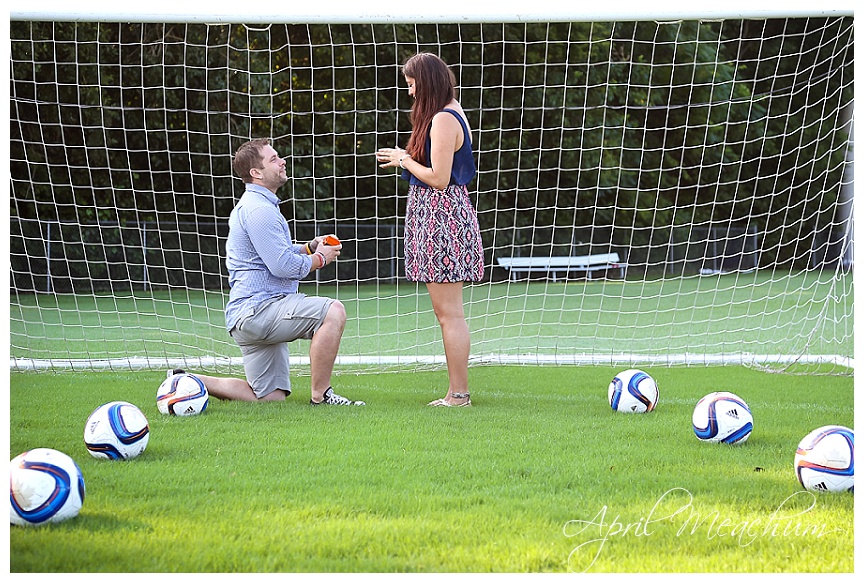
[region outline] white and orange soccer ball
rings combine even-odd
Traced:
[[[191,416],[200,414],[205,411],[209,401],[209,394],[203,382],[197,377],[191,374],[183,373],[173,375],[163,381],[157,391],[157,408],[162,414],[174,416]]]
[[[721,391],[710,393],[699,400],[694,409],[692,417],[692,424],[695,435],[700,441],[730,444],[740,444],[745,442],[751,435],[753,428],[753,417],[749,407],[743,399],[737,395],[730,392]]]
[[[611,407],[614,411],[626,413],[644,413],[652,411],[656,407],[659,397],[659,388],[654,378],[644,371],[636,369],[628,369],[615,376],[608,387],[608,399]]]
[[[57,450],[48,448],[37,448],[22,453],[10,461],[10,524],[22,526],[34,526],[65,521],[78,515],[85,499],[85,485],[83,476],[76,462],[66,454]]]
[[[798,480],[806,490],[822,492],[854,492],[854,434],[853,430],[843,426],[830,425],[816,429],[803,438],[798,446],[794,460],[794,467]]]
[[[84,430],[84,442],[91,455],[97,459],[124,460],[135,458],[145,451],[149,440],[149,426],[147,418],[137,406],[124,401],[114,401],[102,405],[92,412],[86,422]]]

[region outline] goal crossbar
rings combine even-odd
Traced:
[[[742,0],[703,4],[680,0],[660,0],[640,8],[628,2],[614,3],[585,3],[558,1],[531,4],[520,0],[441,0],[421,8],[411,4],[393,3],[385,6],[345,0],[322,0],[317,2],[285,4],[282,9],[264,5],[260,11],[250,10],[248,5],[219,3],[215,7],[211,1],[126,3],[107,2],[103,0],[82,0],[71,5],[63,0],[42,0],[37,3],[12,0],[10,8],[10,20],[101,22],[239,23],[256,24],[291,23],[300,24],[380,24],[384,23],[445,24],[504,22],[540,23],[545,22],[602,22],[652,20],[660,21],[701,19],[706,20],[745,18],[761,19],[768,18],[854,16],[853,3],[843,2],[828,5],[824,3],[771,1],[755,3]]]

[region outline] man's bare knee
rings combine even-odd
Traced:
[[[343,328],[347,320],[347,316],[345,308],[343,304],[336,299],[330,306],[323,322],[332,324]]]
[[[287,392],[281,389],[277,389],[256,400],[261,401],[282,401],[286,400]]]

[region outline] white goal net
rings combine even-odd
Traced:
[[[176,367],[241,372],[240,353],[223,326],[228,289],[224,255],[227,218],[243,187],[231,172],[231,156],[242,141],[269,136],[290,167],[283,211],[298,241],[334,231],[346,244],[339,262],[311,275],[301,291],[340,298],[350,315],[337,364],[351,370],[442,366],[441,334],[425,289],[404,280],[401,232],[407,187],[393,172],[379,170],[373,154],[379,147],[406,146],[411,104],[399,66],[416,51],[434,52],[450,64],[457,78],[460,101],[472,123],[478,175],[469,188],[480,219],[487,267],[484,282],[465,286],[465,305],[472,336],[472,363],[615,364],[625,366],[734,363],[793,372],[851,374],[853,359],[852,155],[854,19],[850,13],[610,19],[494,17],[480,19],[270,18],[268,22],[219,18],[176,21],[12,12],[10,27],[10,369],[154,369]],[[291,347],[294,363],[306,363],[306,346]]]

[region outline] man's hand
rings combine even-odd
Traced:
[[[341,253],[342,245],[338,238],[334,235],[330,234],[314,238],[315,246],[315,252],[324,256],[325,260],[325,265],[333,262]]]

